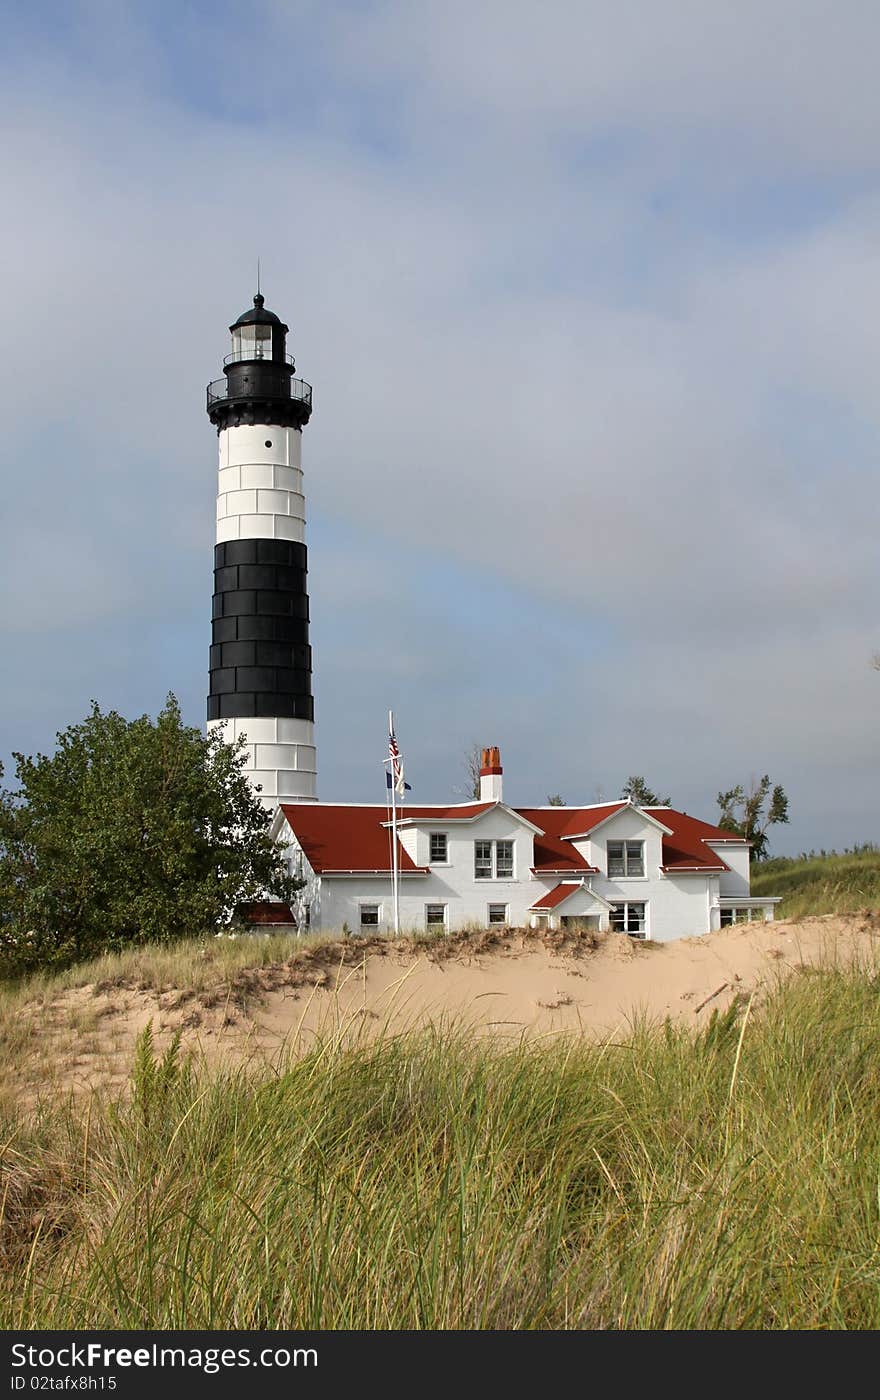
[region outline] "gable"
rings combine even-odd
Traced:
[[[646,824],[664,835],[672,835],[671,828],[646,809],[630,803],[622,803],[598,821],[590,824],[587,828],[571,834],[568,839],[572,840],[585,839],[593,840],[600,828],[605,836],[609,827],[629,826],[633,830],[643,830]]]
[[[460,825],[473,825],[493,813],[502,813],[514,820],[517,824],[531,830],[533,834],[540,835],[542,829],[530,820],[521,809],[515,809],[502,802],[476,803],[445,807],[408,807],[397,819],[397,828],[412,826],[434,828],[452,823]],[[391,826],[391,818],[386,814],[386,825]]]
[[[728,867],[718,846],[732,847],[749,845],[727,831],[671,808],[643,808],[621,801],[582,808],[555,807],[518,809],[531,821],[543,827],[543,834],[535,838],[535,871],[567,874],[595,872],[596,850],[591,851],[590,843],[608,835],[615,840],[615,826],[625,827],[625,813],[635,814],[641,821],[641,830],[621,831],[621,837],[653,834],[663,842],[657,860],[663,870],[727,871]]]
[[[565,906],[563,913],[575,916],[611,911],[612,905],[582,881],[572,882],[563,881],[559,884],[536,899],[531,906],[531,910],[538,912],[545,912]]]

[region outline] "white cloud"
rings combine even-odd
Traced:
[[[508,739],[523,802],[578,781],[577,798],[644,768],[652,784],[709,796],[754,764],[784,781],[797,771],[801,812],[815,799],[810,780],[836,801],[841,842],[871,835],[873,795],[860,789],[851,821],[844,797],[869,747],[878,678],[868,670],[880,576],[875,538],[880,211],[874,187],[878,93],[870,70],[880,23],[874,7],[850,5],[846,25],[821,4],[575,5],[495,6],[261,7],[266,67],[252,116],[217,97],[217,74],[236,57],[224,47],[221,9],[202,72],[176,87],[168,47],[120,5],[108,35],[90,8],[94,68],[45,51],[7,79],[2,184],[14,193],[0,232],[0,258],[15,273],[0,373],[15,389],[3,427],[6,522],[0,565],[9,637],[45,632],[57,658],[68,626],[91,657],[96,689],[115,666],[100,636],[130,617],[170,626],[202,596],[205,616],[185,679],[176,644],[165,660],[169,685],[196,694],[205,668],[215,448],[200,396],[224,354],[225,325],[246,305],[258,252],[269,302],[289,320],[300,371],[316,385],[305,456],[310,509],[350,541],[312,562],[325,773],[339,797],[393,684],[416,712],[424,771],[444,797],[460,746]],[[322,65],[319,103],[305,114],[286,75],[311,44]],[[437,606],[437,560],[473,579],[473,598]],[[484,580],[494,599],[497,633],[474,641]],[[51,683],[29,651],[21,688]],[[769,170],[779,172],[773,217],[762,222]],[[396,628],[378,655],[371,639],[391,612]],[[146,679],[130,656],[132,694]],[[803,180],[812,181],[808,212],[800,213]]]
[[[634,0],[549,0],[538,8],[524,0],[451,0],[443,6],[392,0],[354,15],[348,12],[340,29],[353,79],[379,86],[395,79],[428,109],[458,110],[468,123],[476,112],[519,129],[537,123],[555,134],[634,131],[648,137],[667,136],[707,150],[731,140],[758,160],[837,173],[841,167],[877,167],[876,130],[880,107],[873,60],[880,34],[880,16],[869,0],[851,0],[844,8],[820,0],[714,0],[672,0],[660,6]]]

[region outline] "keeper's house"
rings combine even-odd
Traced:
[[[496,925],[561,928],[574,925],[619,930],[636,937],[661,941],[702,934],[734,922],[755,919],[772,920],[777,899],[750,896],[749,842],[669,807],[642,808],[623,801],[578,807],[511,808],[502,800],[502,773],[498,749],[483,750],[480,800],[449,806],[407,806],[397,815],[400,925],[402,931]],[[291,872],[306,880],[293,909],[299,928],[338,930],[346,923],[354,935],[393,928],[391,824],[386,806],[298,802],[280,804],[273,821],[273,836],[287,842]]]

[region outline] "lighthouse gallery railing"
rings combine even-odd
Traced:
[[[305,381],[297,378],[290,378],[289,383],[289,395],[284,392],[289,382],[284,380],[284,386],[277,397],[289,397],[294,400],[300,401],[310,406],[312,402],[312,386]],[[208,409],[215,403],[233,398],[240,398],[242,394],[230,393],[228,383],[225,377],[207,384],[207,403]]]

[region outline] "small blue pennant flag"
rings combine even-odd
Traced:
[[[391,771],[386,771],[386,785],[388,790],[390,791],[394,785]],[[407,791],[411,791],[411,785],[404,781],[404,789]]]

